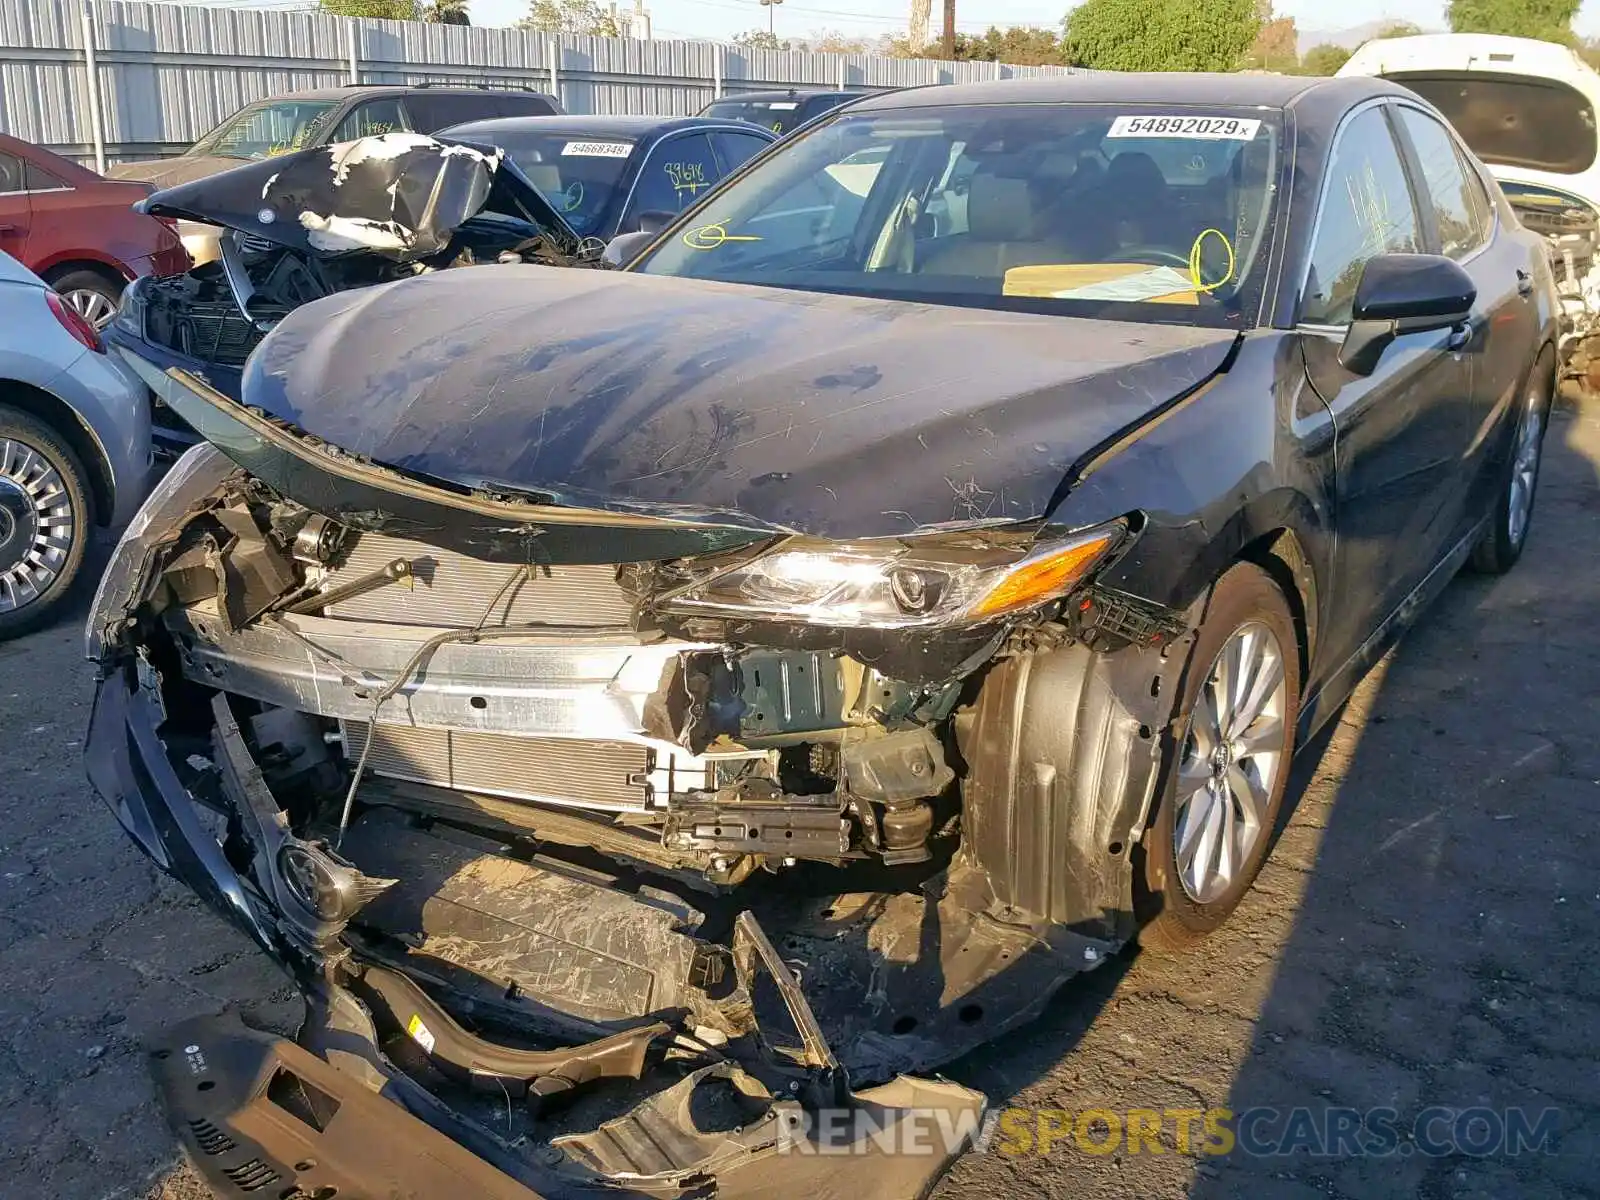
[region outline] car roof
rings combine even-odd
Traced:
[[[376,95],[403,95],[416,93],[433,94],[463,94],[478,95],[502,93],[516,95],[539,96],[549,100],[548,94],[521,88],[491,88],[466,85],[362,84],[310,89],[272,94],[252,103],[267,101],[294,100],[328,101],[370,97]]]
[[[36,144],[14,136],[0,133],[0,151],[7,152],[63,177],[65,181],[82,185],[94,182],[105,182],[104,177],[76,162]]]
[[[500,132],[545,132],[578,136],[602,136],[636,138],[694,128],[733,129],[743,133],[761,127],[711,118],[620,115],[551,115],[542,116],[491,118],[458,124],[440,132],[447,135],[456,135],[462,132],[489,134]]]
[[[762,91],[737,92],[724,95],[709,103],[746,102],[760,103],[807,99],[820,96],[847,95],[856,95],[865,96],[882,94],[882,89],[851,91],[847,89],[829,88],[809,88],[805,89],[779,89]]]
[[[850,107],[852,112],[958,105],[999,104],[1102,103],[1197,105],[1288,108],[1297,107],[1312,97],[1341,108],[1375,95],[1410,95],[1403,88],[1372,77],[1353,79],[1260,74],[1256,75],[1210,73],[1123,73],[1111,72],[1018,80],[999,80],[950,85],[937,85],[875,94]]]

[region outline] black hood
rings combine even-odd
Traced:
[[[151,215],[221,225],[288,248],[327,258],[352,253],[375,253],[402,261],[425,257],[444,249],[455,229],[481,212],[497,212],[530,220],[545,229],[567,255],[577,253],[579,237],[512,162],[496,151],[412,133],[392,133],[276,156],[158,191],[134,207]]]
[[[619,273],[510,266],[440,273],[331,297],[291,313],[259,347],[247,367],[242,400],[350,452],[404,470],[467,487],[544,494],[566,505],[666,515],[686,511],[740,513],[773,528],[843,539],[895,535],[941,526],[1022,521],[1045,515],[1074,462],[1220,370],[1236,336],[1227,331],[1016,314]]]

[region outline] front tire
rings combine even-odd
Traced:
[[[50,280],[52,288],[97,331],[105,329],[116,315],[125,285],[95,271],[87,269],[76,269],[63,272]]]
[[[1228,570],[1214,587],[1191,654],[1158,809],[1143,842],[1143,871],[1136,874],[1136,910],[1143,924],[1138,940],[1145,948],[1175,950],[1188,947],[1219,927],[1237,906],[1261,869],[1287,786],[1300,696],[1300,661],[1295,625],[1283,593],[1265,570],[1241,562]]]
[[[70,447],[47,425],[31,415],[0,404],[0,642],[20,636],[45,623],[64,596],[68,594],[81,569],[92,523],[92,512],[84,469]]]
[[[1504,483],[1496,499],[1490,525],[1471,555],[1470,564],[1475,571],[1488,574],[1506,574],[1521,557],[1531,522],[1538,479],[1542,463],[1542,449],[1551,403],[1551,362],[1547,350],[1539,359],[1528,378],[1511,453],[1506,467]]]

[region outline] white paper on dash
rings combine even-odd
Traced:
[[[1162,266],[1137,274],[1053,292],[1054,298],[1114,302],[1139,302],[1195,290],[1195,284],[1189,275],[1174,268]]]

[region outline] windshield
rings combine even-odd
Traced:
[[[802,123],[802,101],[797,99],[775,100],[747,100],[729,99],[715,102],[705,108],[700,115],[710,118],[743,121],[759,125],[781,135],[789,132]]]
[[[1277,191],[1279,120],[1268,110],[1185,110],[1097,105],[1004,105],[844,114],[818,127],[719,192],[647,254],[637,269],[652,274],[875,296],[953,305],[1217,326],[1252,325],[1259,310]]]
[[[264,102],[245,107],[197,141],[188,152],[191,156],[212,155],[251,160],[259,160],[314,145],[339,105],[332,101],[281,100]]]
[[[1391,77],[1433,104],[1452,123],[1474,153],[1485,163],[1568,174],[1582,173],[1595,163],[1597,150],[1596,113],[1587,98],[1577,90],[1559,81],[1477,72],[1402,73]]]
[[[469,127],[452,131],[453,136],[477,142],[491,142],[506,153],[580,237],[607,235],[600,225],[612,206],[635,144],[627,138],[589,137],[567,133],[533,133],[510,131],[478,132]]]

